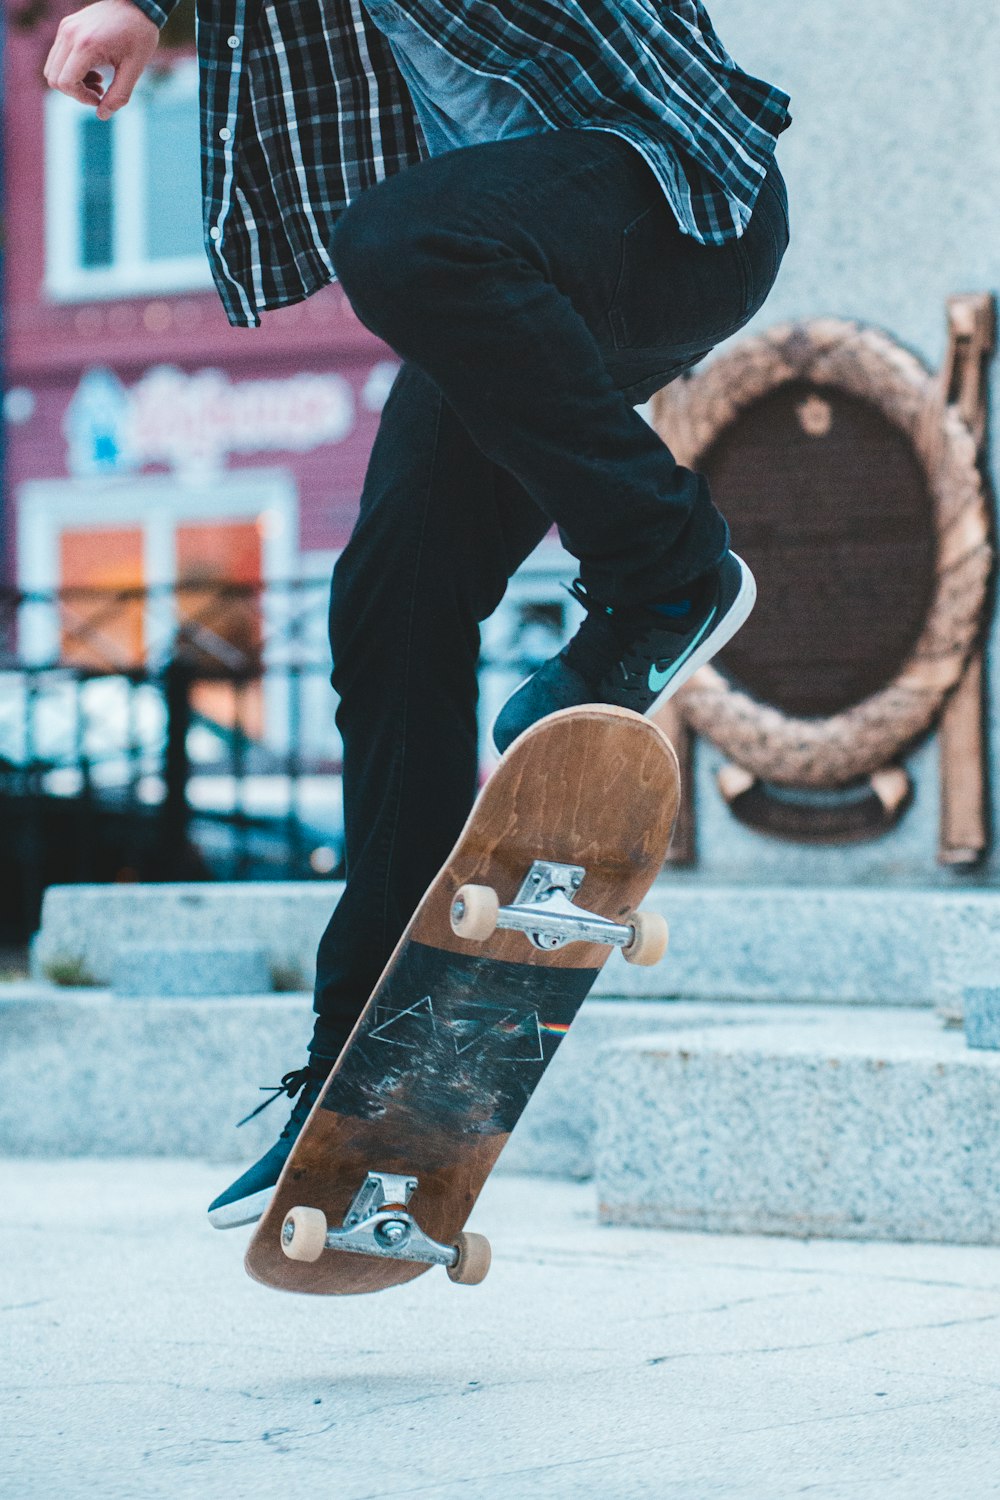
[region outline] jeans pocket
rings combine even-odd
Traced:
[[[628,312],[630,297],[638,272],[637,261],[641,260],[642,250],[638,243],[643,224],[647,225],[654,212],[655,205],[651,205],[623,228],[616,283],[607,316],[615,349],[626,349],[632,346],[629,327]]]
[[[705,351],[741,325],[754,289],[749,279],[750,267],[739,241],[731,241],[722,246],[702,244],[681,231],[665,199],[647,209],[624,227],[614,296],[606,315],[615,351],[659,350],[663,368],[671,367]]]
[[[761,187],[750,222],[738,243],[747,293],[745,322],[763,306],[775,282],[789,239],[787,201],[783,181],[776,165],[772,165],[768,175]]]

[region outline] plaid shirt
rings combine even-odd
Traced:
[[[203,199],[207,251],[229,322],[238,326],[259,326],[261,311],[301,300],[336,278],[327,248],[337,216],[364,188],[429,155],[413,106],[386,39],[355,0],[198,0]],[[402,0],[407,16],[454,59],[480,73],[516,84],[551,128],[600,128],[632,141],[650,165],[685,232],[704,243],[722,243],[743,233],[779,133],[790,123],[787,94],[738,70],[715,33],[701,0],[476,0]],[[162,25],[178,0],[135,0],[149,18]]]

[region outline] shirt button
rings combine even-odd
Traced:
[[[228,127],[222,127],[218,133],[221,140],[226,141],[230,140],[232,132]]]
[[[216,242],[221,239],[222,229],[217,225],[210,228],[210,238]]]
[[[227,38],[227,45],[233,49],[237,48],[240,44],[240,39],[237,35],[232,35]]]

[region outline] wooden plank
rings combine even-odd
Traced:
[[[949,699],[942,714],[939,731],[940,775],[940,803],[939,862],[947,867],[974,864],[984,853],[987,843],[987,783],[984,732],[983,662],[981,650],[970,658],[959,685]]]
[[[977,862],[988,845],[988,782],[982,649],[977,649],[970,658],[958,685],[944,706],[939,724],[940,793],[939,864],[963,867]],[[992,294],[959,295],[948,299],[949,345],[940,380],[941,401],[954,407],[971,432],[981,459],[986,435],[987,395],[987,365],[995,344],[995,314]]]
[[[674,830],[665,862],[668,867],[680,868],[694,865],[696,861],[696,812],[694,794],[694,735],[683,716],[683,694],[666,701],[652,717],[673,745],[677,756],[680,780],[680,794]]]

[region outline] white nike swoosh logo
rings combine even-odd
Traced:
[[[662,672],[654,664],[650,669],[648,682],[650,690],[654,693],[658,693],[668,682],[676,669],[678,663],[673,663],[670,668]]]
[[[679,668],[704,637],[715,618],[717,612],[714,606],[703,624],[701,631],[689,644],[682,656],[678,658],[665,670],[659,669],[655,663],[650,667],[648,683],[651,692],[658,694],[666,685]]]

